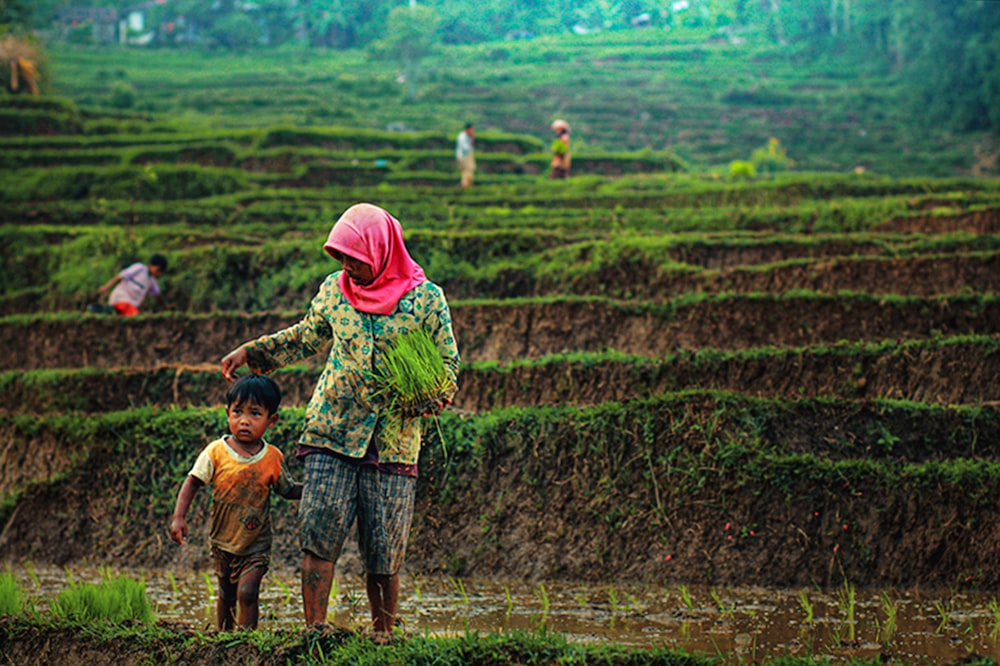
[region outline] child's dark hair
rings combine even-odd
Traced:
[[[236,380],[230,387],[226,395],[226,403],[227,409],[234,404],[255,403],[264,407],[270,415],[277,413],[281,399],[281,392],[276,382],[267,376],[252,374],[247,374]]]
[[[162,273],[166,271],[168,262],[166,257],[162,254],[156,253],[158,254],[153,254],[149,261],[150,265],[157,266],[161,269]]]

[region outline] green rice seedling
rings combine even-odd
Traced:
[[[513,607],[514,605],[511,593],[508,585],[504,583],[504,590],[506,602],[505,617],[507,619],[509,619],[512,613]]]
[[[1000,635],[1000,602],[995,598],[988,603],[988,608],[993,620],[993,625],[990,636],[995,643]]]
[[[940,621],[936,631],[938,633],[943,633],[944,629],[951,619],[951,610],[942,603],[941,601],[935,600],[933,604],[939,615]]]
[[[171,593],[176,596],[178,593],[178,586],[175,577],[172,572],[167,571],[166,576],[170,585]]]
[[[460,579],[456,577],[451,579],[452,583],[462,600],[465,605],[469,605],[470,601],[464,584]]]
[[[292,603],[293,593],[290,585],[280,579],[276,579],[277,584],[281,589],[284,596],[283,601],[283,605],[288,605]]]
[[[385,370],[376,376],[376,395],[382,396],[387,402],[390,417],[386,427],[389,431],[388,437],[399,430],[407,420],[433,410],[436,406],[436,401],[452,387],[452,380],[440,352],[431,336],[422,329],[415,329],[397,338],[384,354]]]
[[[20,588],[13,574],[8,567],[7,571],[0,575],[0,615],[19,615],[22,611],[23,602]]]
[[[803,621],[804,623],[811,624],[814,620],[814,607],[807,594],[804,590],[799,592],[798,597],[799,603],[805,614]]]
[[[41,590],[41,583],[40,579],[34,569],[33,564],[29,561],[24,563],[26,572],[31,580],[36,589]]]
[[[422,584],[418,575],[414,575],[412,579],[412,585],[414,592],[415,599],[419,602],[423,602],[422,593]]]
[[[735,613],[735,603],[731,606],[727,606],[718,591],[713,588],[710,591],[710,595],[715,602],[717,607],[718,608],[723,619],[732,618]]]
[[[847,641],[851,643],[855,642],[856,593],[853,585],[846,581],[843,586],[837,591],[837,604],[844,621],[843,625],[846,630]]]
[[[898,604],[891,599],[886,592],[881,592],[879,597],[882,609],[886,616],[884,623],[880,623],[879,630],[879,639],[882,644],[886,646],[891,645],[894,639],[898,624]]]
[[[681,596],[682,601],[684,605],[689,611],[694,609],[693,599],[687,586],[683,585],[679,585],[678,590]]]
[[[577,592],[576,597],[577,602],[580,606],[584,610],[588,608],[588,601],[586,587],[583,587]]]
[[[617,591],[615,589],[613,585],[609,585],[609,590],[608,594],[609,598],[609,604],[613,612],[618,612],[620,608],[618,601]]]
[[[58,619],[79,623],[88,623],[102,621],[118,624],[128,621],[135,621],[145,624],[151,624],[155,618],[146,593],[145,581],[123,576],[113,576],[108,572],[102,572],[102,579],[98,584],[84,583],[72,583],[60,593],[50,607],[53,614]]]
[[[544,583],[539,583],[537,594],[542,610],[543,614],[548,614],[550,607],[550,602]]]
[[[214,583],[211,576],[207,571],[203,571],[202,574],[209,602],[206,608],[206,621],[210,623],[215,621],[215,607],[212,601],[215,591]]]
[[[336,601],[339,596],[339,584],[335,578],[331,583],[331,586],[329,598],[331,600],[336,604]]]

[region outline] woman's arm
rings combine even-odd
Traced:
[[[245,343],[225,356],[221,362],[222,375],[231,382],[236,378],[235,372],[245,364],[255,373],[264,374],[317,354],[331,341],[333,333],[330,324],[322,314],[333,296],[331,289],[338,289],[335,279],[339,272],[328,277],[311,303],[309,309],[302,320],[290,327]]]

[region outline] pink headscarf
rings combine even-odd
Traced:
[[[400,223],[384,209],[369,203],[359,203],[346,210],[334,225],[324,248],[333,257],[339,259],[338,254],[347,255],[371,265],[374,281],[366,286],[359,285],[348,279],[346,272],[341,273],[338,284],[345,297],[359,311],[374,314],[390,314],[403,296],[426,279],[423,269],[411,258],[405,246]]]

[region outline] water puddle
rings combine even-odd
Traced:
[[[1000,660],[1000,605],[996,596],[958,593],[952,595],[910,591],[785,589],[682,586],[573,584],[568,582],[522,583],[403,576],[401,583],[401,613],[409,632],[434,636],[547,628],[575,642],[609,642],[627,646],[675,648],[723,657],[731,664],[777,656],[823,654],[842,660],[854,657],[875,658],[882,655],[929,664],[951,664],[974,655]],[[215,581],[210,572],[127,571],[114,572],[145,580],[149,597],[159,619],[181,622],[198,629],[214,628]],[[298,628],[303,621],[298,577],[294,571],[271,570],[265,578],[261,598],[261,628]],[[45,568],[20,565],[10,567],[29,598],[41,610],[70,580],[97,582],[102,572],[95,568]],[[338,577],[331,601],[331,623],[358,628],[366,623],[368,610],[362,579]]]

